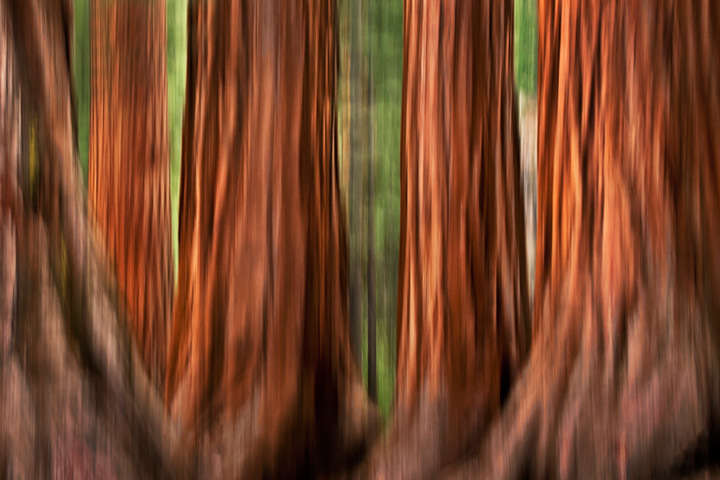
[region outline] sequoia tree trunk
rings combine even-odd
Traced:
[[[124,319],[116,305],[112,278],[104,272],[89,236],[76,150],[70,58],[72,31],[72,2],[68,0],[1,0],[0,5],[0,393],[0,476],[12,478],[177,478],[183,471],[175,468],[169,449],[174,442],[158,396],[154,393],[124,326]]]
[[[539,83],[538,232],[533,344],[527,366],[479,457],[458,474],[481,478],[523,478],[531,471],[536,478],[655,478],[703,470],[719,454],[720,384],[720,247],[720,142],[717,134],[720,129],[720,5],[713,0],[654,2],[635,0],[607,1],[548,0],[539,3]]]
[[[174,288],[171,225],[167,115],[167,76],[165,27],[166,23],[165,0],[93,0],[91,20],[92,50],[92,86],[88,193],[89,207],[105,246],[109,262],[117,277],[121,299],[127,306],[128,322],[147,369],[157,384],[162,385],[165,371],[167,332],[169,327]]]
[[[499,411],[510,383],[520,369],[531,336],[527,289],[522,195],[519,178],[519,152],[513,80],[513,1],[445,1],[405,0],[405,37],[401,169],[401,240],[398,319],[398,356],[394,432],[374,463],[374,475],[390,478],[433,478],[442,467],[457,460],[478,444],[490,420]]]
[[[375,414],[366,399],[352,358],[347,325],[346,236],[340,201],[336,152],[336,92],[335,0],[266,1],[230,0],[222,2],[192,2],[189,11],[188,84],[184,125],[180,212],[179,291],[175,306],[168,364],[166,403],[193,435],[193,443],[219,460],[211,473],[224,478],[297,477],[340,468],[365,445]]]

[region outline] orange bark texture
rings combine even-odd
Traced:
[[[89,208],[106,249],[107,259],[117,278],[121,300],[126,306],[129,325],[147,369],[157,385],[163,385],[166,357],[166,347],[174,293],[167,112],[167,76],[165,27],[166,23],[165,0],[93,0],[91,9],[92,73],[88,190]]]
[[[538,229],[533,344],[526,368],[516,384],[501,418],[496,422],[478,458],[457,473],[475,478],[617,478],[654,478],[703,472],[717,455],[720,411],[720,189],[720,82],[720,4],[712,0],[651,2],[636,0],[606,1],[545,0],[539,2],[539,76]]]
[[[296,477],[335,468],[363,446],[373,418],[352,360],[347,323],[346,234],[339,193],[336,136],[335,0],[265,1],[236,0],[220,2],[192,2],[189,11],[188,80],[184,125],[180,208],[179,281],[169,348],[166,403],[193,435],[197,446],[220,454],[221,461],[211,473],[223,477]]]
[[[481,438],[490,420],[498,413],[509,386],[521,367],[530,342],[530,327],[523,204],[520,180],[518,135],[513,77],[513,1],[432,1],[406,0],[404,14],[404,68],[401,169],[401,208],[400,271],[398,293],[398,358],[394,433],[376,474],[391,478],[433,477],[439,470],[467,453]]]

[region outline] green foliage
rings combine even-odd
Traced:
[[[187,56],[187,0],[167,0],[166,9],[167,31],[168,116],[170,147],[170,171],[173,248],[175,264],[175,270],[177,271],[179,192],[181,165],[183,108],[185,99]]]
[[[369,22],[366,48],[369,50],[372,79],[373,107],[373,139],[372,152],[375,168],[375,195],[374,199],[377,321],[377,361],[378,401],[383,413],[387,415],[392,405],[396,368],[396,326],[397,292],[400,226],[400,148],[403,59],[403,0],[376,0],[369,3]]]
[[[89,0],[74,0],[74,40],[73,67],[74,85],[76,97],[78,132],[78,153],[84,184],[87,186],[89,137],[90,103],[90,81],[91,71],[90,48],[90,33]]]
[[[373,200],[375,269],[377,384],[378,401],[382,414],[387,417],[392,407],[396,367],[396,320],[400,222],[400,146],[403,58],[403,0],[340,0],[338,4],[339,32],[341,59],[339,83],[349,80],[343,76],[343,69],[350,69],[349,59],[342,57],[342,49],[350,39],[348,23],[356,20],[353,2],[361,1],[364,14],[362,55],[367,62],[370,74],[371,129],[368,147],[374,163],[374,196]],[[367,250],[367,209],[369,205],[368,191],[363,187],[362,201],[363,219],[361,225],[348,225],[348,234],[351,240],[348,244],[350,258],[355,258],[361,264],[360,311],[362,345],[361,366],[364,380],[367,385],[368,348],[367,341],[367,281],[366,272]],[[363,109],[364,105],[348,105],[338,91],[338,121],[343,122],[343,112]],[[345,172],[349,169],[341,150],[340,166]],[[348,81],[355,84],[366,80],[355,76]],[[363,180],[351,179],[359,189]],[[355,160],[364,162],[364,157],[360,154]],[[342,136],[343,128],[339,123],[338,134]],[[364,166],[359,166],[361,176]]]
[[[519,91],[533,97],[537,90],[537,69],[538,47],[537,6],[535,0],[515,0],[514,20],[514,68],[516,85]]]

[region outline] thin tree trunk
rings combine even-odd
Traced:
[[[519,179],[519,151],[513,81],[513,1],[434,1],[406,0],[402,139],[401,148],[402,211],[398,319],[398,361],[394,426],[388,444],[380,448],[373,464],[373,474],[393,478],[433,478],[444,467],[477,448],[489,422],[500,409],[510,384],[521,368],[529,344],[530,330],[527,289],[522,194]]]
[[[556,0],[540,2],[538,209],[538,232],[533,347],[527,366],[481,454],[459,475],[477,478],[525,478],[530,471],[536,478],[652,478],[699,473],[718,457],[720,405],[720,338],[717,320],[720,316],[720,162],[720,93],[718,53],[720,49],[720,4],[714,1],[673,2]]]
[[[196,445],[220,461],[210,474],[225,478],[298,477],[339,469],[364,447],[376,415],[365,397],[352,357],[347,326],[346,232],[341,210],[336,151],[336,91],[335,0],[267,1],[234,0],[222,2],[192,2],[189,15],[188,82],[183,138],[179,266],[179,292],[175,306],[169,356],[166,401],[195,437]]]
[[[167,113],[166,15],[165,0],[93,0],[91,20],[92,50],[92,87],[88,194],[89,206],[107,251],[107,257],[116,274],[122,302],[127,305],[130,328],[148,371],[159,386],[163,383],[166,357],[166,346],[174,289],[171,226]]]
[[[368,324],[367,328],[368,334],[368,393],[371,400],[377,404],[377,358],[376,325],[376,297],[375,274],[375,219],[374,212],[375,206],[374,202],[375,196],[375,177],[374,164],[375,160],[373,118],[373,103],[372,70],[368,67],[368,94],[366,98],[367,119],[369,136],[369,141],[367,161],[367,300]]]
[[[169,453],[174,437],[130,339],[124,329],[124,319],[114,300],[113,281],[104,271],[89,237],[77,157],[70,59],[72,31],[72,3],[68,0],[0,1],[0,392],[0,471],[11,478],[179,478],[183,471]]]
[[[339,53],[338,72],[338,99],[339,121],[339,144],[338,160],[340,171],[340,187],[344,209],[347,217],[350,199],[349,195],[350,175],[349,161],[351,152],[350,116],[351,112],[351,45],[350,28],[351,16],[350,12],[351,0],[338,0],[337,4],[338,28],[338,49]],[[351,345],[354,342],[351,331]]]
[[[350,332],[353,349],[357,365],[362,365],[362,353],[363,285],[364,281],[363,272],[364,257],[363,246],[366,239],[366,231],[364,221],[366,164],[369,157],[369,123],[367,105],[368,64],[367,59],[366,38],[368,5],[366,0],[349,0],[350,24],[350,52],[349,79],[351,96],[350,109],[350,141],[349,162],[350,176],[348,212],[349,241],[349,268]]]

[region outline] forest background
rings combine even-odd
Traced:
[[[400,141],[403,63],[403,0],[369,0],[357,3],[360,11],[351,11],[346,0],[339,0],[339,24],[338,127],[342,193],[345,201],[350,271],[351,307],[350,321],[357,323],[358,346],[356,357],[362,367],[364,383],[369,386],[369,370],[376,370],[376,399],[385,418],[391,409],[396,365],[396,309],[400,222]],[[536,0],[515,0],[514,25],[514,65],[520,125],[522,177],[525,206],[530,291],[532,296],[536,223],[537,31]],[[167,0],[167,33],[168,125],[170,140],[170,171],[174,259],[177,271],[178,225],[182,118],[185,99],[187,48],[187,0]],[[90,43],[90,0],[74,0],[75,14],[74,77],[77,97],[79,156],[84,180],[87,187],[91,86]],[[375,349],[368,346],[368,325],[375,323]],[[362,91],[351,91],[351,84],[363,86]],[[369,311],[368,302],[375,302],[374,315]],[[369,128],[356,128],[358,119]],[[368,261],[374,266],[369,274]],[[350,132],[359,137],[352,140]]]

